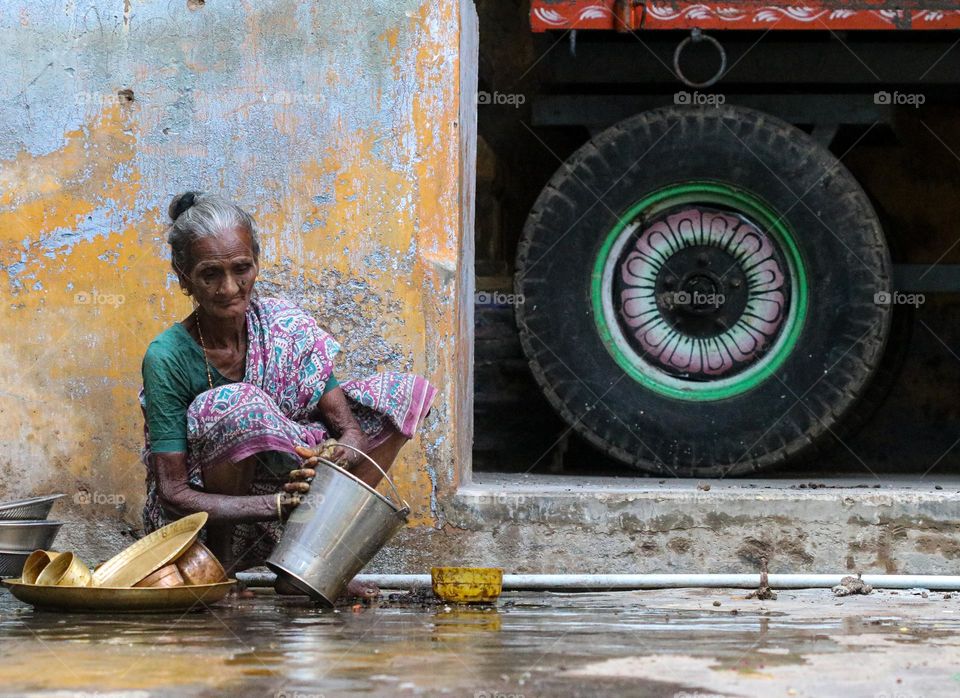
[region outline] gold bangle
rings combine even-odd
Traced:
[[[277,492],[277,507],[278,519],[279,523],[283,524],[282,509],[282,492]]]

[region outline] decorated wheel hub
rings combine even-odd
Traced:
[[[758,200],[724,185],[705,183],[674,187],[639,203],[609,235],[595,264],[592,289],[595,315],[602,338],[615,359],[632,377],[659,392],[685,399],[720,399],[745,391],[771,375],[792,350],[806,309],[806,285],[803,265],[791,234],[777,217]]]
[[[613,295],[621,331],[638,354],[670,373],[695,381],[734,374],[748,367],[771,346],[785,320],[789,304],[789,288],[785,281],[782,259],[767,236],[743,216],[704,207],[685,206],[665,212],[645,226],[633,243],[626,245],[617,264]]]

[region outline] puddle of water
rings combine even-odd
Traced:
[[[474,608],[389,604],[324,611],[302,602],[263,594],[218,605],[213,611],[176,616],[148,615],[113,617],[35,612],[0,591],[0,694],[17,696],[28,692],[145,690],[151,695],[191,695],[223,691],[235,695],[333,695],[348,691],[432,694],[447,690],[457,695],[572,695],[585,690],[591,695],[620,695],[628,685],[634,694],[642,685],[646,695],[672,696],[685,687],[680,676],[668,674],[661,679],[604,677],[572,678],[567,672],[602,660],[670,654],[704,660],[712,671],[760,678],[781,668],[804,665],[810,657],[851,651],[851,645],[836,641],[836,636],[884,635],[905,643],[957,635],[960,622],[937,615],[924,623],[912,618],[908,634],[900,632],[905,621],[889,614],[829,618],[826,614],[803,617],[746,604],[717,610],[670,607],[653,597],[627,594],[575,595],[506,594],[497,608]],[[678,592],[664,592],[665,602]]]

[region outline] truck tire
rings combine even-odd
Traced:
[[[879,220],[866,194],[840,162],[800,130],[764,113],[727,105],[719,108],[666,108],[643,113],[611,127],[584,145],[561,166],[537,199],[526,223],[518,249],[515,285],[519,334],[533,373],[549,401],[572,428],[608,455],[649,474],[691,477],[741,475],[788,462],[827,440],[856,405],[880,362],[890,327],[891,262]]]

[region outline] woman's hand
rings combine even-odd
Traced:
[[[366,435],[358,428],[345,430],[334,448],[331,460],[349,469],[359,464],[365,460],[354,448],[366,454],[368,450]],[[353,447],[348,448],[343,445]]]
[[[369,450],[367,437],[362,430],[347,401],[346,395],[340,386],[323,394],[317,405],[318,416],[332,432],[340,434],[338,441],[329,440],[320,445],[316,455],[322,455],[347,468],[352,468],[363,461],[363,457],[351,448],[344,447],[351,446],[365,453]],[[333,446],[329,454],[324,452],[329,445]]]
[[[297,506],[307,497],[310,490],[310,482],[314,477],[316,473],[313,468],[304,466],[290,471],[288,482],[283,485],[280,502],[284,520],[288,517]]]
[[[367,453],[367,436],[358,428],[344,430],[339,440],[331,439],[326,440],[314,449],[302,447],[296,447],[296,453],[304,459],[301,464],[301,469],[308,469],[312,472],[321,457],[349,469],[363,461],[363,457],[353,449],[358,449],[364,453]]]
[[[288,482],[283,485],[283,491],[292,495],[300,495],[300,499],[310,491],[310,482],[316,474],[314,469],[309,467],[302,467],[290,471]]]

